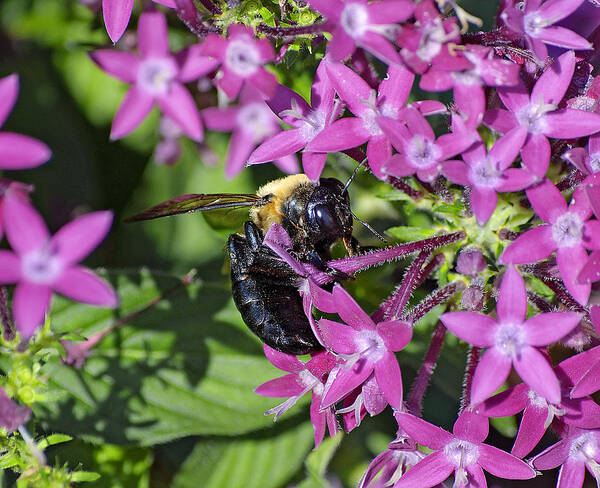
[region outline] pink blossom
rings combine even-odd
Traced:
[[[129,22],[133,8],[134,0],[102,0],[102,5],[103,17],[107,32],[111,40],[115,43],[121,38]],[[175,8],[176,4],[175,0],[152,0],[155,2],[171,8]]]
[[[117,307],[118,299],[112,287],[88,269],[77,264],[81,260],[87,256],[104,238],[108,231],[112,222],[112,213],[108,211],[94,212],[80,217],[61,228],[54,236],[50,236],[47,228],[40,215],[22,198],[7,194],[2,207],[2,213],[7,239],[13,251],[4,250],[0,251],[0,283],[5,284],[17,283],[13,300],[13,312],[17,328],[24,338],[29,339],[44,319],[44,315],[49,308],[52,291],[60,293],[73,300],[100,306]]]
[[[264,68],[264,64],[274,59],[275,55],[272,45],[267,39],[256,39],[253,29],[242,24],[233,24],[229,26],[227,38],[214,34],[209,34],[206,39],[201,45],[201,52],[205,55],[214,58],[221,67],[217,75],[215,83],[231,99],[237,97],[243,85],[251,85],[261,93],[264,98],[271,98],[274,94],[277,83],[275,76]]]
[[[124,51],[103,49],[90,52],[90,57],[104,71],[122,81],[131,84],[114,118],[110,136],[112,140],[121,138],[133,131],[145,118],[156,103],[162,112],[176,122],[187,136],[197,141],[203,139],[203,130],[199,113],[192,97],[183,84],[197,79],[214,70],[218,62],[202,55],[197,44],[172,55],[169,51],[167,24],[163,14],[156,11],[146,11],[140,17],[138,25],[138,47],[140,56]]]
[[[6,169],[11,170],[33,168],[45,163],[51,156],[51,150],[47,145],[38,140],[28,136],[11,132],[2,131],[0,134],[0,169]],[[18,75],[14,74],[0,79],[0,126],[2,126],[8,117],[14,106],[17,99],[19,87],[19,82]]]
[[[440,319],[447,328],[458,337],[478,347],[488,348],[478,364],[474,375],[470,403],[476,405],[492,395],[507,378],[513,365],[526,384],[537,393],[555,404],[559,403],[561,398],[559,382],[548,361],[538,348],[560,340],[578,324],[580,318],[577,313],[567,312],[556,312],[540,314],[525,320],[527,308],[527,298],[524,280],[515,267],[509,267],[503,276],[496,308],[497,320],[487,315],[471,312],[452,312],[441,315]]]

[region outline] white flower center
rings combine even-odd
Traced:
[[[423,33],[416,54],[420,59],[426,62],[429,62],[441,52],[443,44],[454,36],[455,32],[451,32],[447,35],[442,24],[441,19],[437,18],[429,25],[423,28]]]
[[[545,132],[547,125],[544,117],[546,113],[556,110],[557,106],[553,104],[546,104],[540,99],[538,103],[531,103],[523,107],[516,113],[516,117],[520,125],[526,127],[530,133],[536,134]]]
[[[387,349],[382,339],[376,331],[367,329],[361,331],[356,340],[356,352],[352,354],[340,354],[339,356],[345,360],[343,367],[348,369],[354,366],[354,364],[360,360],[365,360],[371,362],[375,362],[381,359],[387,350]]]
[[[171,83],[176,76],[178,71],[174,62],[169,58],[151,58],[142,60],[138,70],[137,79],[138,86],[151,95],[163,95],[169,92]]]
[[[251,42],[238,39],[230,41],[230,42],[226,50],[225,57],[225,65],[229,68],[236,74],[245,78],[254,74],[262,63],[260,59],[260,53]]]
[[[472,443],[461,439],[456,439],[444,446],[444,453],[451,464],[456,468],[455,479],[455,485],[460,487],[456,483],[459,477],[466,487],[467,475],[465,468],[470,465],[476,463],[479,457],[478,446]]]
[[[497,349],[503,354],[511,358],[514,358],[519,356],[524,345],[526,345],[525,340],[525,334],[521,324],[515,324],[509,323],[507,324],[500,324],[495,334],[494,342]]]
[[[441,156],[441,150],[434,141],[423,137],[419,135],[414,135],[408,146],[407,157],[412,165],[420,169],[425,169],[437,164],[439,159]]]
[[[49,245],[45,245],[30,252],[22,257],[21,268],[22,274],[26,281],[38,284],[51,284],[61,275],[64,267],[62,262],[56,254],[56,250]]]
[[[534,38],[540,36],[541,30],[552,24],[553,22],[546,19],[539,14],[537,11],[525,14],[524,19],[524,29],[526,34]]]
[[[572,440],[569,450],[569,457],[573,459],[573,460],[585,462],[594,461],[598,456],[600,454],[596,437],[591,432],[587,432]]]
[[[497,168],[496,162],[491,160],[487,156],[485,158],[477,162],[469,170],[471,180],[475,187],[495,188],[500,183],[501,173]]]
[[[570,212],[566,212],[557,219],[552,226],[552,236],[559,248],[571,247],[580,243],[583,236],[583,221],[577,214]]]
[[[596,152],[597,153],[591,154],[589,156],[589,166],[592,172],[593,173],[597,173],[600,169],[600,153]]]
[[[257,143],[263,140],[267,137],[275,133],[277,124],[271,111],[265,103],[260,102],[250,103],[242,107],[239,111],[237,117],[238,126],[244,131],[252,135]]]
[[[340,23],[345,32],[352,38],[357,38],[362,36],[368,30],[368,12],[365,5],[357,3],[349,3],[344,8],[341,14]]]
[[[303,122],[300,128],[301,133],[304,139],[308,142],[312,140],[319,133],[325,128],[326,120],[326,115],[324,111],[318,110],[312,110],[303,118]]]

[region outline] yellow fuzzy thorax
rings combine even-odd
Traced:
[[[249,215],[252,221],[265,233],[273,223],[281,224],[283,215],[282,210],[282,206],[285,200],[301,185],[313,185],[305,174],[296,174],[274,180],[260,187],[256,193],[258,197],[264,197],[272,195],[268,204],[251,208]]]

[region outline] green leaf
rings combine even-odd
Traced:
[[[396,226],[386,230],[386,234],[401,242],[408,242],[420,240],[430,237],[436,233],[436,229],[429,229],[417,227],[405,226]]]
[[[71,474],[71,481],[76,482],[92,482],[100,479],[101,475],[98,473],[86,471],[78,471]]]
[[[64,443],[72,440],[72,436],[61,434],[53,434],[46,437],[39,441],[37,445],[39,449],[44,450],[48,447],[54,445]]]
[[[123,307],[115,317],[111,311],[69,302],[64,299],[56,300],[51,313],[53,330],[60,332],[76,331],[88,336],[120,320],[128,322],[109,334],[93,349],[82,370],[56,362],[47,365],[44,371],[49,377],[50,387],[65,392],[60,400],[44,410],[38,406],[36,417],[48,424],[48,428],[78,436],[114,443],[137,442],[145,446],[191,435],[237,435],[264,427],[273,422],[263,413],[274,405],[274,400],[256,395],[252,390],[263,382],[282,374],[264,358],[260,343],[246,328],[234,307],[228,288],[200,284],[193,289],[183,287],[178,279],[158,276],[143,271],[139,273],[117,273],[108,275],[116,283]],[[145,312],[138,313],[146,305],[161,296],[165,297]]]
[[[322,442],[319,447],[311,452],[307,458],[305,463],[308,475],[306,479],[298,485],[298,488],[319,488],[330,485],[325,477],[326,472],[330,462],[339,446],[344,436],[343,432],[339,432],[334,438],[326,437]]]
[[[234,439],[221,438],[200,440],[183,464],[172,485],[175,488],[195,488],[199,486],[206,488],[277,488],[285,485],[301,467],[303,461],[313,444],[313,431],[310,423],[306,422],[291,427],[283,425],[277,428]]]

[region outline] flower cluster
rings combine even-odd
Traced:
[[[139,16],[135,50],[117,46],[88,53],[98,68],[130,86],[113,119],[110,138],[115,141],[133,132],[156,105],[172,128],[163,142],[163,159],[172,163],[179,151],[175,138],[184,135],[200,144],[205,129],[231,133],[224,174],[231,179],[247,166],[273,162],[286,173],[298,172],[297,152],[310,184],[318,187],[330,153],[342,152],[366,166],[375,183],[430,217],[443,230],[426,239],[327,261],[329,249],[321,249],[315,262],[300,259],[292,238],[275,222],[264,236],[264,250],[293,271],[304,314],[321,349],[302,359],[265,346],[266,359],[287,374],[257,386],[256,394],[286,399],[267,413],[279,418],[305,394],[312,393],[310,412],[316,446],[340,429],[355,430],[367,414],[374,417],[390,407],[399,428],[394,441],[368,467],[360,486],[431,487],[453,476],[455,487],[487,487],[484,471],[504,479],[531,479],[541,470],[560,468],[558,487],[582,487],[586,467],[600,484],[600,408],[590,396],[600,390],[600,307],[595,306],[594,282],[600,280],[600,117],[595,29],[600,25],[600,9],[580,26],[585,0],[503,0],[493,32],[466,32],[465,20],[476,21],[451,0],[307,0],[318,23],[285,26],[233,21],[211,0],[201,2],[208,14],[189,0],[153,0],[171,10],[149,4]],[[43,321],[53,291],[86,303],[116,307],[117,298],[109,285],[78,263],[106,236],[113,216],[108,212],[95,212],[72,221],[52,236],[28,200],[28,188],[12,181],[2,185],[1,226],[13,251],[0,251],[0,283],[16,285],[12,304],[17,327],[23,338],[30,338]],[[447,333],[470,345],[462,400],[451,434],[421,418],[423,398]],[[399,285],[368,314],[342,283],[364,269],[414,254]],[[316,61],[309,101],[279,81],[286,52],[300,35]],[[42,143],[20,135],[0,132],[0,166],[5,169],[30,168],[48,160],[50,153]],[[411,390],[405,390],[401,367],[403,355],[428,312],[437,324]],[[485,443],[489,430],[489,419],[523,413],[511,454]],[[134,1],[102,0],[102,10],[109,38],[116,43],[127,28]],[[166,14],[178,16],[197,37],[187,48],[171,53]],[[0,79],[0,122],[7,116],[16,96],[16,77]],[[524,462],[549,429],[560,438],[557,443]],[[434,275],[440,285],[419,301],[412,293]],[[197,95],[199,85],[218,94],[216,107]],[[572,353],[557,363],[553,346],[560,342]],[[442,104],[435,94],[452,91],[453,104]]]

